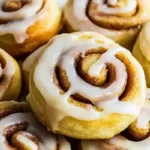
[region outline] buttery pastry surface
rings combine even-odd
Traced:
[[[143,108],[142,109],[139,116],[137,117],[136,121],[135,121],[129,126],[128,131],[131,134],[126,137],[122,135],[118,135],[111,139],[103,141],[102,140],[88,141],[81,141],[79,148],[79,150],[149,150],[150,148],[150,142],[149,131],[150,111],[150,101],[149,103],[150,95],[150,89],[147,89],[147,96],[146,101]],[[131,136],[132,134],[132,139],[134,140],[131,140]],[[127,138],[130,137],[130,139]]]
[[[139,33],[143,24],[144,23],[150,19],[150,8],[149,1],[147,0],[114,0],[116,1],[110,0],[82,0],[82,2],[77,0],[70,0],[65,8],[65,15],[66,25],[68,29],[68,31],[72,32],[73,31],[92,31],[100,33],[112,39],[116,42],[130,50],[132,50],[132,48]]]
[[[17,0],[16,5],[14,5],[15,1],[11,0],[1,0],[0,5],[0,47],[2,48],[10,54],[14,56],[18,56],[32,52],[38,48],[40,46],[44,44],[53,36],[58,33],[61,27],[61,12],[58,7],[55,1],[56,0],[35,0],[27,1]],[[13,10],[16,8],[18,10]]]
[[[8,102],[1,102],[0,105],[0,139],[1,137],[0,144],[0,148],[3,150],[54,150],[71,150],[71,147],[69,143],[65,138],[61,136],[55,135],[52,133],[47,131],[36,119],[30,109],[27,103],[23,102],[17,102],[12,101]]]
[[[59,35],[53,38],[44,48],[35,62],[30,75],[29,84],[30,94],[27,99],[30,104],[32,109],[36,116],[48,129],[53,131],[53,132],[80,139],[108,139],[119,133],[135,120],[138,115],[141,108],[144,104],[145,98],[145,89],[146,89],[144,73],[142,68],[138,62],[133,57],[130,52],[120,46],[109,39],[100,34],[92,32],[78,32],[76,33]]]

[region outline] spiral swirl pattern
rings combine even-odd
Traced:
[[[43,48],[41,56],[36,62],[35,68],[33,67],[30,80],[30,96],[28,100],[35,112],[45,113],[48,111],[47,119],[46,120],[50,122],[52,130],[59,131],[59,126],[61,122],[65,117],[69,116],[79,120],[93,122],[94,120],[106,118],[112,114],[130,115],[136,117],[139,113],[140,108],[143,106],[145,94],[145,82],[143,70],[139,64],[128,51],[113,42],[105,37],[96,33],[90,32],[83,33],[65,34],[56,37]],[[44,105],[39,106],[38,103],[44,101],[47,103],[47,107],[43,109]],[[40,92],[44,100],[38,98],[35,103],[36,95]],[[38,104],[34,108],[33,104]],[[48,112],[53,109],[53,113]],[[48,123],[44,121],[44,125]],[[34,90],[38,88],[38,91]],[[50,109],[46,110],[46,108]]]
[[[140,30],[140,26],[148,20],[150,15],[149,7],[148,3],[150,2],[147,0],[115,0],[82,0],[84,1],[80,2],[77,0],[70,0],[67,5],[65,9],[65,12],[66,24],[69,31],[92,31],[101,33],[117,42],[118,43],[127,48],[131,49]]]
[[[40,46],[44,44],[61,29],[61,12],[59,9],[55,0],[3,0],[1,1],[0,2],[0,47],[5,50],[10,54],[14,56],[16,56],[31,52],[38,48]]]
[[[26,103],[19,103],[11,101],[12,102],[4,102],[0,104],[0,108],[1,116],[2,117],[0,121],[0,145],[1,149],[6,150],[57,150],[71,150],[70,144],[69,143],[64,137],[60,137],[55,135],[50,132],[46,131],[46,129],[41,125],[39,123],[31,112]]]
[[[48,9],[47,8],[50,3],[50,1],[49,0],[44,2],[44,0],[34,0],[30,1],[25,0],[23,1],[19,0],[21,4],[22,7],[16,11],[12,12],[10,12],[4,11],[3,6],[7,7],[8,3],[6,0],[2,0],[0,3],[0,14],[1,22],[5,22],[8,24],[1,24],[0,27],[0,35],[9,34],[13,34],[15,38],[16,42],[21,43],[27,38],[27,34],[26,33],[27,29],[37,21],[45,17],[45,15],[48,15],[44,9]],[[13,3],[13,0],[9,0],[9,3]],[[43,3],[45,3],[44,6],[43,8]],[[26,1],[26,3],[24,2]],[[41,9],[42,7],[42,11]],[[18,27],[19,25],[19,29]]]

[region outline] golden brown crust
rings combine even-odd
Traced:
[[[64,150],[71,150],[70,144],[64,137],[55,135],[53,133],[49,132],[41,125],[39,123],[33,115],[29,106],[26,102],[20,102],[10,101],[8,102],[1,102],[0,105],[0,118],[1,132],[0,136],[1,138],[0,147],[3,148],[10,150],[33,150],[38,149],[49,150],[49,148],[51,148],[51,150],[60,150],[62,146],[63,147],[67,148]],[[49,147],[48,148],[48,144],[51,146]]]
[[[149,8],[148,3],[150,2],[146,0],[137,0],[137,7],[134,11],[134,8],[133,11],[130,15],[126,14],[122,15],[124,16],[119,16],[119,13],[118,16],[113,15],[109,15],[96,12],[97,6],[93,3],[89,4],[88,11],[89,16],[91,20],[95,22],[95,23],[101,27],[102,27],[114,30],[114,29],[119,30],[127,29],[127,30],[138,26],[143,24],[148,20],[150,11],[149,12]]]
[[[146,139],[148,136],[149,138],[149,132],[150,132],[148,128],[144,129],[141,129],[137,127],[137,121],[134,121],[129,127],[127,130],[128,133],[130,137],[134,138],[133,139],[138,141]]]
[[[57,117],[55,114],[61,115],[61,111],[51,104],[51,93],[47,93],[50,98],[46,99],[42,94],[42,93],[35,83],[36,82],[34,77],[36,68],[40,63],[40,59],[43,55],[43,54],[50,50],[51,45],[50,47],[46,47],[40,55],[39,58],[33,67],[30,76],[30,95],[28,99],[33,111],[39,120],[50,130],[56,133],[64,134],[64,135],[76,138],[83,139],[108,139],[126,129],[129,124],[135,120],[135,117],[131,115],[115,113],[110,113],[104,117],[93,120],[85,120],[79,119],[73,116],[66,115],[60,122],[58,120],[58,127],[52,127],[53,121],[50,116],[54,114],[52,117]],[[88,68],[93,64],[100,58],[103,53],[107,51],[103,46],[98,46],[101,48],[87,50],[84,58],[81,57],[80,52],[75,58],[75,62],[74,66],[77,73],[80,78],[87,83],[91,85],[99,87],[106,88],[116,80],[115,67],[111,64],[106,64],[106,68],[102,69],[99,75],[91,77],[88,72]],[[138,72],[135,60],[129,52],[125,50],[117,53],[116,57],[125,65],[127,76],[121,90],[117,93],[120,101],[135,101],[138,106],[142,106],[145,99],[137,99],[141,95],[141,91],[145,90],[145,82],[142,77],[143,81],[139,80],[141,77],[140,72]],[[68,76],[65,70],[58,65],[58,67],[56,64],[53,76],[53,83],[57,86],[60,96],[64,94],[71,86]],[[105,111],[98,107],[91,102],[90,98],[84,97],[78,93],[73,93],[68,99],[66,103],[76,106],[78,112],[78,107],[82,109],[91,108],[95,109],[98,113],[99,112]],[[81,40],[85,41],[93,38],[96,33],[91,32],[87,33],[74,33],[70,35],[78,36],[76,42]],[[98,43],[102,44],[109,40],[101,35],[97,36],[101,38],[94,40]],[[120,46],[110,42],[112,46]],[[54,43],[57,41],[57,37],[53,39],[56,40]],[[141,67],[141,69],[143,75],[143,71]],[[65,35],[59,35],[64,36],[65,39]],[[40,86],[42,87],[42,83]]]
[[[149,1],[147,0],[141,1],[143,0],[137,0],[137,6],[135,11],[135,8],[131,14],[126,13],[122,15],[123,14],[106,14],[103,12],[101,12],[101,10],[97,11],[98,7],[98,5],[93,2],[93,0],[86,1],[87,5],[86,4],[86,9],[81,11],[81,18],[77,16],[76,12],[81,10],[75,10],[75,3],[79,3],[78,2],[77,0],[70,0],[67,5],[65,9],[65,13],[66,27],[67,28],[69,32],[78,31],[92,31],[101,33],[110,38],[124,47],[130,50],[132,50],[134,44],[144,22],[145,23],[150,18],[150,14]],[[121,6],[108,6],[111,8],[119,7]],[[117,2],[124,2],[124,0],[121,0]]]
[[[2,118],[9,115],[13,113],[22,112],[30,112],[31,110],[27,103],[22,102],[20,103],[14,101],[11,101],[7,102],[1,102],[0,105],[0,118]]]
[[[61,12],[58,7],[55,3],[53,0],[49,6],[49,9],[47,10],[49,14],[45,18],[38,21],[33,25],[32,25],[28,28],[26,32],[28,36],[28,38],[22,43],[17,43],[15,40],[13,35],[11,34],[0,35],[0,47],[5,50],[10,54],[13,56],[19,56],[25,54],[30,53],[37,49],[40,46],[44,44],[52,37],[56,34],[58,33],[62,26],[61,23]],[[53,17],[55,14],[55,18]],[[54,18],[53,20],[50,18]]]

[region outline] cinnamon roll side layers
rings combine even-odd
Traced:
[[[79,150],[149,150],[150,148],[150,141],[149,130],[150,124],[149,126],[150,116],[150,101],[149,103],[150,95],[150,89],[147,89],[147,98],[143,108],[142,109],[139,116],[137,117],[136,121],[135,121],[129,126],[128,131],[132,136],[134,139],[134,141],[131,140],[127,138],[122,135],[118,135],[111,139],[107,140],[97,140],[93,141],[91,140],[85,141],[81,141],[79,148]]]
[[[145,97],[146,84],[143,70],[139,63],[136,61],[129,51],[123,48],[111,40],[100,34],[92,32],[78,32],[76,33],[59,35],[55,37],[45,46],[32,67],[29,82],[30,95],[28,96],[28,100],[37,118],[50,130],[56,133],[60,133],[72,137],[82,139],[108,139],[121,132],[134,121],[139,114],[141,107],[144,105]]]
[[[0,5],[0,47],[2,48],[10,54],[14,56],[17,56],[29,53],[35,50],[40,46],[44,44],[53,36],[58,33],[61,27],[61,12],[58,7],[55,1],[56,0],[35,0],[27,1],[17,0],[18,3],[14,6],[15,0],[1,0]]]
[[[38,149],[47,150],[71,150],[71,147],[68,141],[63,137],[52,134],[54,133],[49,132],[38,122],[34,116],[30,111],[30,109],[27,103],[10,101],[11,102],[1,102],[0,105],[0,133],[0,139],[1,137],[0,144],[0,148],[3,150],[40,150]]]
[[[100,33],[112,39],[119,44],[128,49],[131,50],[140,31],[143,24],[144,23],[149,19],[150,19],[150,8],[149,1],[147,0],[118,0],[114,1],[108,0],[82,0],[82,2],[77,0],[70,0],[65,8],[65,15],[66,25],[68,29],[68,31],[72,32],[73,31],[92,31]]]

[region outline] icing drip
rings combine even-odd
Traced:
[[[111,146],[119,149],[134,150],[149,150],[150,148],[150,137],[142,141],[136,141],[138,142],[131,141],[127,139],[120,135],[119,135],[109,140],[104,144],[114,144]],[[149,126],[150,116],[150,101],[149,103],[150,95],[150,89],[147,89],[147,96],[145,104],[140,113],[139,117],[137,119],[137,127],[143,129],[148,127]],[[101,149],[101,144],[105,141],[94,140],[96,141],[82,141],[81,145],[83,150],[101,150],[99,149],[103,150],[103,148]],[[104,149],[105,150],[105,147]]]
[[[106,3],[105,5],[105,0],[93,0],[94,3],[98,4],[98,9],[99,11],[105,13],[103,14],[108,14],[115,15],[121,13],[127,13],[131,12],[136,9],[137,5],[137,1],[135,0],[126,0],[125,5],[124,5],[120,7],[109,7],[108,4],[112,5],[113,6],[117,5],[117,0],[109,0],[107,5]]]
[[[88,17],[87,19],[86,15],[85,11],[86,13],[86,9],[88,2],[88,0],[83,0],[79,2],[79,1],[74,0],[73,3],[74,1],[74,9],[75,15],[76,15],[78,19],[82,20],[85,19],[83,20],[88,20]]]
[[[113,30],[109,30],[101,27],[93,23],[88,17],[86,13],[89,0],[83,0],[81,1],[77,0],[73,0],[73,4],[69,4],[72,6],[67,5],[67,9],[65,9],[65,17],[66,17],[68,22],[72,28],[76,31],[91,31],[100,33],[114,40],[114,41],[118,41],[118,35],[119,37],[123,34],[119,31],[113,32],[115,31]],[[101,0],[94,0],[94,1],[98,6],[100,2],[101,4]],[[105,8],[105,10],[107,11],[106,9],[110,9],[109,8]],[[116,9],[120,9],[118,8],[113,8]],[[117,36],[116,37],[116,32],[117,32]]]
[[[118,0],[108,0],[108,4],[111,4],[109,5],[115,6],[116,5]]]
[[[140,114],[137,119],[137,127],[142,129],[149,128],[150,116],[150,89],[147,89],[147,96],[146,101],[140,113]]]
[[[112,99],[112,97],[117,98],[118,94],[123,88],[125,81],[126,83],[127,77],[126,69],[124,65],[124,64],[115,57],[115,56],[120,50],[121,52],[120,47],[109,48],[107,52],[103,54],[102,55],[98,61],[94,64],[92,66],[90,69],[90,72],[98,71],[99,74],[101,71],[99,67],[99,66],[104,65],[106,65],[106,63],[110,63],[114,65],[116,69],[116,81],[115,81],[106,89],[98,87],[95,87],[87,83],[80,78],[77,73],[75,67],[74,69],[75,60],[75,56],[81,53],[82,53],[83,56],[88,49],[97,48],[100,46],[92,42],[90,43],[89,44],[85,42],[85,44],[81,45],[78,47],[71,50],[66,54],[66,52],[64,56],[62,56],[62,61],[60,62],[61,66],[66,72],[69,79],[69,81],[71,85],[71,87],[67,93],[65,94],[67,99],[73,94],[78,93],[84,97],[90,99],[90,101],[94,104],[98,103],[102,100],[107,100],[105,101]],[[107,48],[105,45],[101,45],[102,47]],[[101,107],[101,106],[102,105],[98,106]]]
[[[1,149],[6,150],[10,150],[10,146],[9,148],[6,140],[3,134],[4,134],[4,129],[12,125],[19,124],[19,123],[23,123],[27,122],[28,124],[27,130],[25,130],[35,136],[39,137],[40,142],[39,142],[38,146],[32,141],[28,138],[22,134],[21,133],[17,135],[17,140],[22,143],[28,147],[33,150],[38,150],[38,148],[42,150],[52,150],[56,148],[57,142],[55,137],[56,136],[51,133],[47,132],[44,127],[39,124],[32,114],[33,113],[15,113],[17,114],[13,114],[6,117],[1,120],[0,121],[0,145]],[[69,150],[71,149],[68,142],[64,140],[65,141],[59,141],[65,148],[65,145],[68,149]],[[59,150],[63,150],[65,149],[61,149]]]
[[[119,147],[121,147],[128,150],[149,150],[150,148],[150,136],[146,139],[142,141],[137,142],[131,141],[128,140],[124,138],[124,140],[121,140],[123,139],[119,136],[117,136],[111,140],[110,139],[110,143],[117,145]],[[148,128],[150,119],[150,101],[149,103],[150,95],[150,89],[147,89],[147,96],[145,104],[140,113],[139,117],[137,119],[137,127],[143,129]]]
[[[58,5],[60,8],[64,8],[68,0],[56,0]]]
[[[5,20],[9,22],[5,24],[0,24],[0,35],[11,34],[13,34],[15,39],[17,43],[23,43],[28,36],[26,32],[29,27],[34,24],[38,21],[42,19],[46,16],[48,15],[47,9],[48,11],[48,7],[50,4],[50,0],[42,1],[44,0],[33,0],[28,3],[26,3],[23,7],[16,11],[11,12],[7,12],[3,11],[3,5],[5,2],[5,0],[1,0],[0,3],[0,18],[3,20]],[[43,3],[45,3],[44,5],[43,7]]]
[[[123,63],[118,59],[114,56],[120,51],[124,51],[124,49],[113,43],[107,39],[105,44],[97,43],[96,44],[96,40],[101,39],[105,39],[105,37],[101,36],[99,38],[99,34],[94,33],[90,32],[85,32],[87,33],[64,34],[57,36],[53,39],[53,43],[49,46],[49,43],[45,48],[46,50],[44,51],[39,59],[34,71],[33,79],[36,86],[46,101],[48,111],[50,106],[53,114],[49,113],[49,120],[52,124],[53,129],[57,130],[59,123],[63,118],[67,116],[71,116],[80,120],[93,120],[104,117],[112,113],[127,114],[131,115],[138,116],[140,109],[135,103],[136,100],[130,101],[119,101],[118,97],[118,93],[127,77],[126,69]],[[100,71],[99,65],[104,65],[108,62],[112,63],[117,67],[116,71],[117,71],[116,81],[115,81],[107,88],[103,89],[93,86],[89,84],[84,81],[78,76],[74,67],[75,56],[80,54],[84,57],[85,52],[91,48],[95,48],[98,49],[99,47],[103,47],[107,49],[107,52],[103,54],[99,60],[90,68],[90,72],[95,73],[95,69]],[[70,89],[64,94],[60,94],[59,88],[53,83],[54,66],[56,66],[58,65],[66,71],[69,81],[71,85]],[[83,96],[87,97],[91,102],[99,108],[101,108],[105,111],[98,112],[100,111],[95,110],[92,106],[87,104],[85,108],[79,107],[72,104],[68,103],[68,99],[73,93],[78,93]],[[133,61],[134,65],[140,69],[140,74],[142,79],[144,79],[144,75],[141,67],[134,58]],[[92,39],[92,37],[88,40],[78,40],[79,36],[94,36]],[[142,97],[141,98],[145,97],[144,87],[141,87],[141,93]],[[31,94],[29,99],[33,97]]]
[[[6,63],[4,68],[2,68],[2,64],[0,64],[0,77],[4,76],[5,78],[5,82],[2,83],[4,84],[0,84],[0,99],[2,99],[3,95],[4,95],[7,88],[3,88],[6,87],[8,87],[11,82],[12,76],[14,75],[15,71],[15,65],[12,59],[6,52],[1,49],[0,50],[0,57],[1,57],[5,60],[5,64]]]

